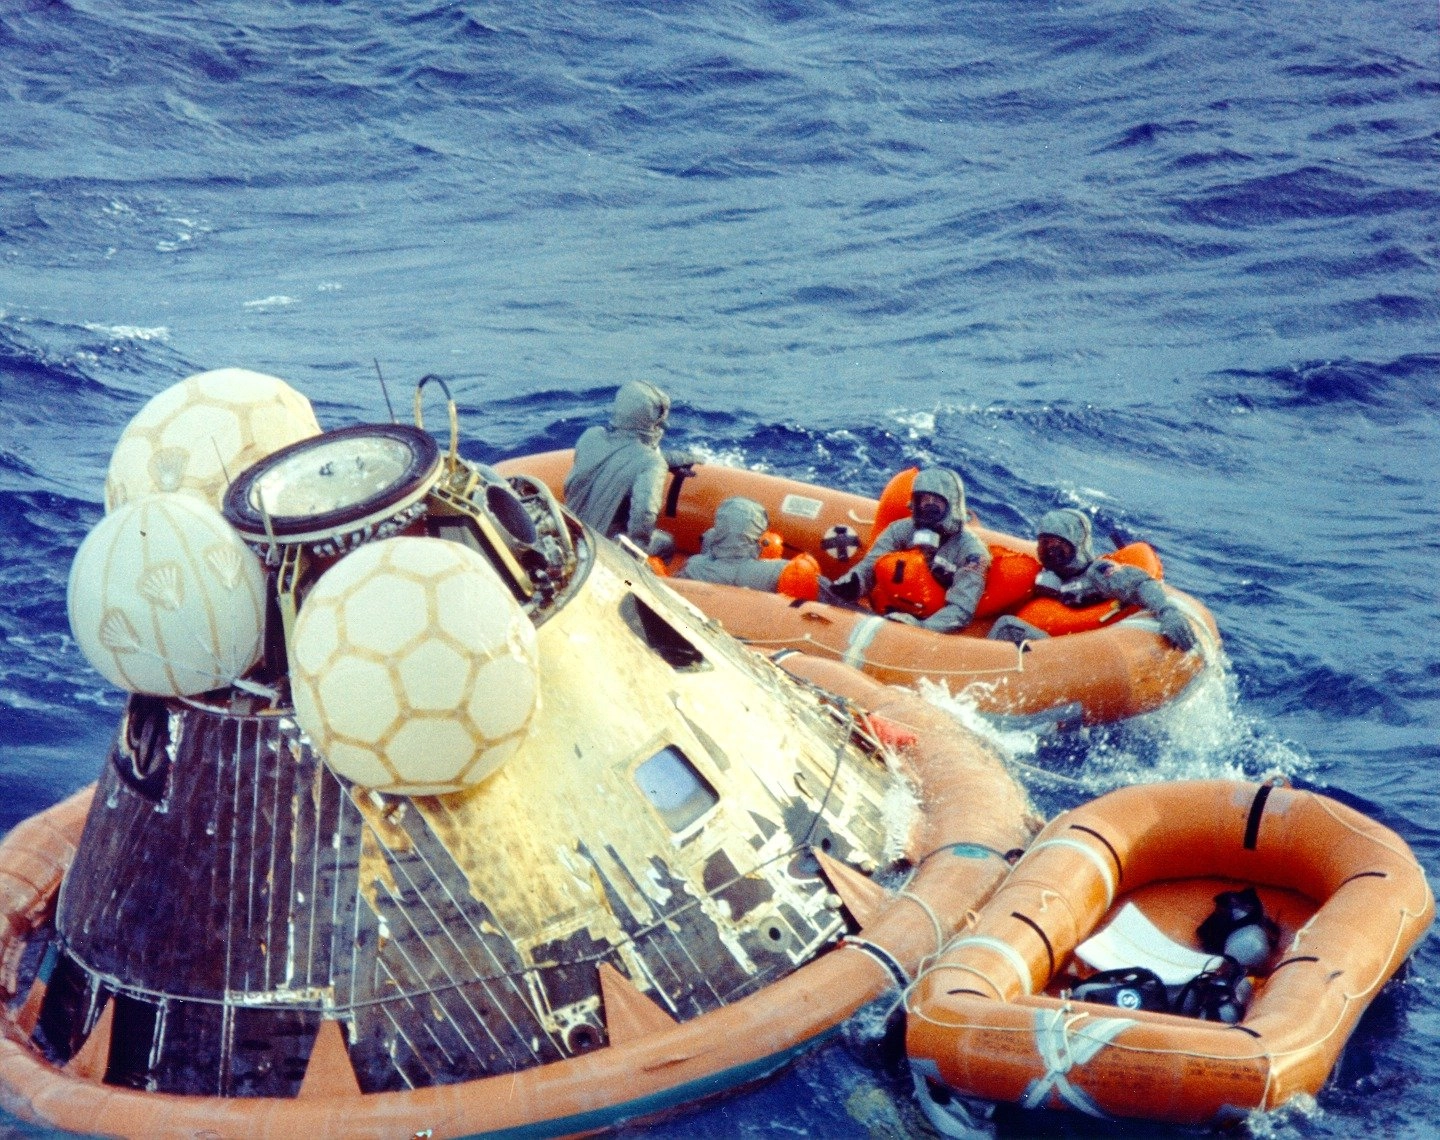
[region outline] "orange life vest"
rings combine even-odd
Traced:
[[[934,577],[924,556],[920,551],[911,549],[884,554],[875,564],[875,583],[869,595],[870,606],[878,613],[905,612],[920,619],[930,616],[944,605],[946,591]]]
[[[991,558],[984,589],[977,603],[975,614],[976,619],[995,617],[1030,598],[1033,592],[1035,579],[1042,568],[1038,560],[1030,554],[993,544],[988,547]]]
[[[1142,608],[1137,606],[1123,606],[1116,600],[1106,600],[1087,606],[1072,607],[1057,598],[1037,597],[1015,610],[1015,616],[1052,635],[1090,631],[1132,615]],[[1101,557],[1117,563],[1139,567],[1157,579],[1163,579],[1163,567],[1157,553],[1148,543],[1136,542]]]
[[[818,561],[809,553],[802,553],[787,562],[776,585],[776,592],[791,597],[802,600],[813,601],[818,598],[819,592],[820,567]]]
[[[767,530],[760,537],[758,541],[758,556],[762,559],[779,559],[784,557],[784,539],[777,531]]]

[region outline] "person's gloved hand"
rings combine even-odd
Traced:
[[[647,555],[667,560],[674,554],[676,547],[674,538],[668,533],[657,528],[652,534],[646,548]]]
[[[921,620],[915,616],[901,611],[893,611],[884,615],[889,620],[897,622],[902,624],[914,626],[919,626],[923,624]]]
[[[861,592],[861,585],[858,577],[852,573],[847,573],[834,581],[830,588],[832,593],[837,597],[848,602],[854,602],[859,599]]]
[[[1168,605],[1158,612],[1157,617],[1162,635],[1177,648],[1188,652],[1196,647],[1196,639],[1194,631],[1180,609],[1173,605]]]
[[[1006,641],[1010,642],[1018,646],[1027,641],[1039,640],[1049,638],[1049,634],[1013,615],[1003,614],[996,619],[987,636],[988,639]]]
[[[691,467],[703,461],[703,457],[697,452],[691,449],[682,448],[664,450],[663,455],[667,465],[672,470],[683,467]]]

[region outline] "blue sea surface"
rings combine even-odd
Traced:
[[[657,382],[675,397],[670,440],[723,461],[876,494],[896,469],[921,460],[955,465],[987,524],[1022,532],[1053,505],[1080,505],[1109,531],[1151,540],[1173,582],[1210,606],[1226,639],[1225,677],[1176,709],[1063,739],[1013,733],[1003,741],[1039,802],[1051,812],[1118,785],[1159,778],[1280,773],[1353,802],[1404,836],[1433,875],[1440,862],[1440,611],[1440,14],[1431,0],[1173,0],[1169,3],[1017,0],[660,0],[557,3],[316,0],[8,0],[0,18],[0,831],[95,778],[121,703],[68,636],[64,591],[74,549],[99,518],[107,459],[124,424],[153,394],[200,370],[234,365],[279,375],[310,397],[326,427],[388,418],[377,367],[400,404],[423,373],[440,373],[459,401],[467,456],[491,460],[570,444],[631,377]],[[1319,1101],[1251,1122],[1263,1137],[1430,1136],[1440,1124],[1440,954],[1432,937],[1367,1017]],[[928,1137],[904,1076],[877,1062],[863,1025],[756,1089],[626,1133],[635,1137]],[[1000,1114],[997,1136],[1187,1136],[1179,1131]],[[0,1134],[46,1135],[6,1116]]]

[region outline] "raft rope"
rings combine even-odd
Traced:
[[[905,899],[914,903],[921,908],[930,920],[934,929],[936,937],[936,953],[940,953],[945,943],[944,928],[937,914],[927,901],[907,888],[898,892],[897,898]]]
[[[1099,871],[1106,890],[1106,910],[1113,903],[1117,884],[1115,876],[1110,865],[1105,862],[1098,852],[1088,845],[1077,840],[1062,836],[1058,836],[1033,845],[1026,852],[1027,858],[1033,853],[1049,847],[1062,847],[1077,850],[1094,864]]]
[[[1105,1042],[1107,1047],[1138,1055],[1177,1056],[1199,1060],[1266,1061],[1265,1098],[1267,1102],[1276,1058],[1305,1051],[1332,1035],[1338,1027],[1338,1023],[1313,1043],[1282,1051],[1275,1051],[1259,1045],[1249,1054],[1224,1053],[1197,1048],[1137,1046],[1116,1038]],[[907,1003],[906,1014],[942,1029],[953,1031],[968,1031],[1028,1036],[1033,1032],[1029,1027],[991,1024],[983,1022],[943,1020]],[[1070,1019],[1066,1027],[1094,1017],[1087,1011],[1072,1011],[1068,1003],[1062,1003],[1057,1010],[1037,1009],[1037,1013],[1069,1014]],[[1133,1019],[1117,1018],[1121,1023],[1121,1029],[1141,1024]],[[1202,1022],[1198,1024],[1220,1027],[1222,1023]],[[1238,1027],[1226,1025],[1226,1029]]]
[[[881,660],[866,655],[863,651],[888,619],[868,616],[857,628],[856,633],[862,628],[869,626],[869,633],[859,653],[850,648],[842,650],[816,640],[807,633],[802,638],[769,639],[743,638],[744,644],[764,649],[775,647],[795,649],[797,640],[812,648],[815,656],[824,656],[860,668],[865,665],[873,665],[898,673],[910,674],[917,677],[1000,677],[1024,672],[1023,653],[1015,646],[1016,661],[1014,666],[965,669],[914,666]],[[812,649],[807,648],[794,651],[810,653]],[[852,647],[856,635],[851,636]]]
[[[1129,1044],[1111,1037],[1101,1045],[1135,1054],[1163,1056],[1179,1056],[1201,1060],[1265,1061],[1264,1084],[1257,1107],[1263,1110],[1271,1108],[1277,1061],[1314,1050],[1339,1034],[1352,1004],[1374,993],[1391,975],[1390,965],[1397,961],[1404,930],[1412,923],[1423,920],[1430,909],[1424,905],[1418,910],[1405,906],[1399,909],[1390,949],[1373,978],[1357,990],[1343,993],[1339,1010],[1330,1025],[1320,1034],[1288,1048],[1278,1049],[1259,1043],[1259,1036],[1241,1024],[1232,1027],[1247,1032],[1258,1042],[1253,1054],[1221,1054],[1192,1047],[1164,1048]],[[1021,1027],[941,1019],[914,1005],[911,999],[921,981],[940,970],[954,970],[980,978],[996,996],[1004,992],[987,973],[965,961],[939,961],[924,965],[905,994],[905,1014],[949,1031],[1025,1034],[1030,1031]],[[1399,857],[1414,867],[1413,857],[1342,816],[1322,797],[1314,796],[1322,809],[1339,825]],[[1018,960],[1019,954],[999,940],[973,936],[956,938],[945,950],[946,954],[966,944],[982,944],[1001,953],[1013,967],[1015,963],[1006,950]],[[1056,1074],[1056,1062],[1061,1056],[1054,1041],[1043,1041],[1037,1028],[1035,1049],[1047,1067],[1046,1081]],[[1067,1035],[1070,1026],[1091,1015],[1082,1011],[1075,1020],[1063,1022]],[[1100,1020],[1121,1022],[1120,1029],[1138,1023],[1123,1018]],[[1058,1018],[1070,1009],[1068,1002],[1063,1002],[1054,1016]],[[1052,1085],[1063,1099],[1077,1107],[1057,1085]],[[984,1000],[999,1000],[978,992],[976,996]],[[1081,1064],[1100,1050],[1091,1049]],[[1062,1075],[1073,1067],[1073,1063],[1060,1071]],[[1304,933],[1304,927],[1296,937],[1297,943]],[[1029,1088],[1039,1088],[1035,1081]]]
[[[964,669],[934,666],[922,667],[878,659],[867,654],[871,643],[889,619],[877,616],[865,616],[852,630],[843,650],[817,640],[807,632],[798,638],[771,639],[741,638],[745,644],[762,648],[787,647],[794,649],[797,641],[808,647],[797,651],[826,655],[858,669],[868,665],[914,676],[951,678],[972,677],[1002,677],[1025,673],[1025,649],[1016,645],[1014,664],[1010,666]],[[1207,668],[1216,665],[1222,656],[1219,642],[1203,619],[1196,603],[1184,596],[1170,592],[1169,599],[1183,611],[1196,635],[1197,645]],[[1159,633],[1159,622],[1141,612],[1122,623]]]

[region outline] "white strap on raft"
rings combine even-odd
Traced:
[[[1106,910],[1114,902],[1116,883],[1113,866],[1098,852],[1088,845],[1078,840],[1062,837],[1058,837],[1032,845],[1025,853],[1026,860],[1044,848],[1053,846],[1071,848],[1081,852],[1093,863],[1099,871],[1106,890]]]
[[[946,950],[951,951],[970,945],[981,946],[996,952],[1006,959],[1023,985],[1025,994],[1034,994],[1035,986],[1028,964],[1022,955],[1013,947],[1002,940],[990,936],[974,935],[954,940]]]
[[[1071,1030],[1071,1021],[1077,1016],[1063,1007],[1057,1010],[1035,1010],[1035,1037],[1037,1052],[1047,1068],[1046,1074],[1028,1084],[1019,1103],[1022,1108],[1032,1109],[1042,1106],[1052,1094],[1063,1104],[1093,1117],[1108,1118],[1108,1114],[1085,1092],[1069,1083],[1067,1075],[1074,1067],[1082,1067],[1121,1032],[1136,1023],[1125,1018],[1091,1018],[1081,1015],[1075,1028]]]
[[[874,638],[887,621],[884,617],[872,616],[860,620],[852,630],[843,660],[845,664],[859,669],[866,661],[865,654]]]

